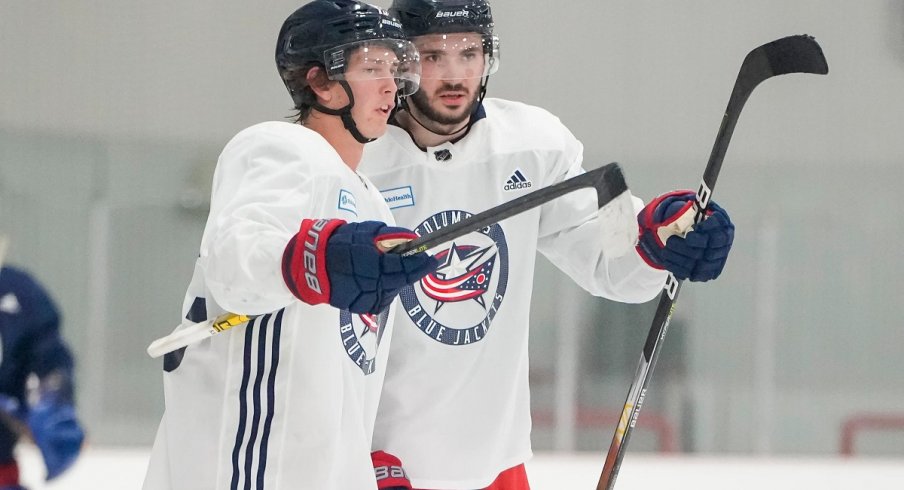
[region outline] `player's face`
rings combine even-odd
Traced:
[[[485,61],[482,39],[478,33],[451,33],[420,36],[413,39],[421,57],[421,82],[419,91],[410,96],[408,100],[416,110],[431,120],[442,125],[455,125],[465,122],[470,115],[478,97],[481,80],[484,73]]]
[[[354,105],[352,109],[352,115],[358,129],[365,137],[374,138],[378,137],[385,133],[389,116],[395,104],[395,98],[398,88],[395,77],[399,67],[398,59],[390,48],[385,49],[376,54],[373,46],[367,50],[360,48],[351,54],[345,74],[345,79],[351,88],[354,98]]]

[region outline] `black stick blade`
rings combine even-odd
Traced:
[[[773,76],[794,73],[828,74],[828,65],[821,48],[812,36],[806,35],[797,35],[783,38],[766,44],[757,49],[763,50],[770,66]]]
[[[782,38],[760,46],[749,52],[743,61],[733,93],[729,103],[729,108],[739,110],[755,87],[764,80],[777,76],[792,73],[828,74],[828,66],[821,48],[812,36],[804,35],[797,35]]]

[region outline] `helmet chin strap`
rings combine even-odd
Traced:
[[[351,112],[354,102],[354,97],[351,88],[345,80],[340,80],[339,82],[346,92],[349,98],[349,102],[345,107],[338,109],[330,109],[316,102],[312,103],[312,107],[323,113],[340,117],[343,123],[344,128],[349,131],[357,142],[364,144],[374,141],[377,138],[367,138],[359,131],[353,118]]]

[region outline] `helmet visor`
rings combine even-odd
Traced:
[[[406,96],[418,91],[421,75],[421,69],[418,52],[413,43],[406,40],[392,39],[379,39],[354,42],[329,49],[323,54],[329,80],[363,81],[385,79],[394,79],[400,95]]]
[[[499,39],[495,36],[483,36],[478,33],[468,32],[459,33],[429,34],[413,38],[421,55],[421,75],[423,79],[461,79],[482,78],[496,72],[499,66]]]

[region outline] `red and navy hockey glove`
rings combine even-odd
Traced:
[[[714,202],[710,202],[706,210],[704,220],[694,226],[694,191],[682,190],[663,194],[649,203],[638,216],[640,238],[636,248],[641,257],[652,267],[670,271],[678,280],[705,281],[717,278],[721,274],[733,242],[734,228],[726,211]]]
[[[382,451],[376,451],[371,454],[378,490],[411,490],[412,486],[403,468],[400,459],[393,455]]]
[[[336,219],[304,219],[299,232],[291,239],[284,252],[282,269],[285,282],[295,296],[312,305],[327,303],[338,308],[361,314],[376,314],[386,309],[404,287],[415,282],[436,269],[438,261],[424,252],[405,257],[392,253],[383,253],[376,244],[385,240],[408,240],[416,238],[416,234],[404,228],[388,226],[384,223],[375,221],[351,223]]]

